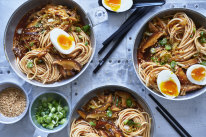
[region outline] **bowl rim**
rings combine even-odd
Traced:
[[[140,77],[137,70],[138,70],[138,64],[137,60],[135,63],[135,58],[137,54],[136,52],[137,52],[139,45],[136,45],[137,38],[139,34],[143,28],[149,21],[158,16],[161,14],[169,12],[176,12],[174,11],[179,12],[177,11],[185,12],[183,11],[189,12],[193,14],[195,14],[202,17],[206,19],[206,16],[205,16],[199,12],[191,9],[185,8],[166,8],[168,9],[164,9],[159,11],[152,15],[144,21],[140,27],[138,28],[140,28],[137,32],[135,36],[135,42],[134,40],[132,51],[133,49],[132,57],[133,67],[135,70],[136,75],[143,86],[152,93],[159,97],[167,100],[178,101],[182,101],[192,99],[196,97],[201,95],[206,92],[206,90],[200,92],[195,94],[190,97],[186,97],[187,95],[184,96],[184,98],[172,98],[174,99],[167,98],[161,94],[159,94],[148,87],[147,87]],[[206,86],[202,88],[206,88]]]
[[[55,91],[45,91],[43,92],[42,92],[37,95],[33,98],[31,104],[30,102],[29,113],[29,118],[32,124],[35,128],[35,130],[38,130],[42,132],[50,134],[48,133],[55,133],[62,130],[63,129],[67,126],[69,122],[69,118],[71,114],[71,105],[68,100],[66,96],[63,94],[59,92]],[[40,128],[37,126],[36,125],[32,119],[31,112],[33,104],[39,97],[46,94],[51,94],[49,93],[53,94],[57,94],[63,98],[64,98],[64,99],[67,103],[69,110],[68,117],[68,121],[67,119],[66,123],[64,123],[62,127],[56,130],[47,130],[45,127],[45,130]]]
[[[26,106],[24,111],[18,116],[17,117],[19,117],[19,118],[11,122],[8,122],[0,121],[0,123],[5,124],[13,124],[19,121],[25,117],[28,111],[30,105],[30,101],[29,96],[25,89],[21,86],[20,85],[15,83],[16,82],[0,82],[0,86],[4,85],[5,84],[11,85],[11,87],[16,87],[20,89],[24,94],[26,98]],[[16,118],[14,117],[12,117],[11,118]],[[0,93],[2,91],[1,89]],[[6,118],[10,118],[10,117],[8,117]]]
[[[96,38],[94,30],[91,19],[90,18],[87,14],[85,10],[83,9],[81,5],[76,2],[72,0],[67,1],[70,2],[72,2],[73,5],[77,5],[78,6],[80,11],[85,15],[85,19],[88,20],[90,26],[92,36],[90,36],[90,39],[93,39],[92,50],[92,55],[91,55],[89,60],[83,67],[81,71],[77,74],[70,78],[59,81],[57,81],[53,83],[48,84],[44,84],[34,79],[30,80],[27,78],[26,78],[20,74],[19,73],[13,66],[10,60],[9,59],[8,54],[6,48],[6,42],[7,32],[12,19],[13,19],[16,13],[20,10],[26,5],[32,2],[33,1],[29,0],[22,4],[13,12],[8,21],[4,31],[3,42],[4,48],[4,52],[6,59],[9,63],[12,69],[20,78],[33,85],[40,87],[59,87],[70,83],[74,81],[83,74],[90,64],[95,54],[96,46]],[[47,1],[52,3],[53,1],[53,0],[47,0]],[[58,1],[59,0],[55,0],[54,1]],[[36,7],[32,8],[35,9]],[[22,14],[21,17],[23,17]],[[26,75],[25,73],[24,75]]]
[[[152,123],[151,128],[152,134],[151,132],[152,136],[150,137],[153,137],[155,133],[156,129],[156,124],[153,112],[152,111],[146,100],[140,95],[136,92],[130,88],[122,85],[114,84],[106,84],[108,85],[99,86],[91,89],[83,95],[75,105],[73,108],[69,118],[69,122],[67,128],[67,132],[68,136],[70,135],[70,131],[71,125],[74,119],[72,119],[72,115],[73,116],[75,112],[78,108],[80,101],[85,99],[89,94],[93,94],[96,95],[95,91],[107,88],[111,88],[113,89],[117,88],[118,90],[118,88],[123,90],[124,92],[128,92],[134,96],[133,94],[135,94],[139,98],[142,103],[144,103],[147,108],[149,113],[150,113],[150,117],[152,118]],[[86,100],[89,101],[89,99]],[[86,102],[85,100],[84,102]]]

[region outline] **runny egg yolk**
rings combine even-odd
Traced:
[[[172,80],[165,81],[160,83],[160,88],[161,92],[167,95],[172,96],[176,96],[174,97],[178,96],[179,92],[178,94],[178,88],[176,83],[171,79]]]
[[[192,69],[191,75],[194,80],[199,81],[203,80],[204,79],[206,75],[206,71],[205,68],[201,67],[197,68],[196,67],[193,71]]]
[[[72,47],[72,43],[74,40],[75,39],[71,36],[69,36],[69,37],[62,34],[58,36],[57,41],[60,46],[63,50],[67,50],[71,48]]]
[[[121,0],[104,0],[105,4],[110,7],[113,11],[116,11],[120,8],[121,4]]]

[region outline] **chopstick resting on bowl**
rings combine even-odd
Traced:
[[[108,47],[108,45],[113,41],[115,41],[113,46],[112,47],[106,55],[100,62],[96,68],[94,69],[93,73],[97,73],[99,70],[110,56],[113,52],[118,46],[123,39],[135,23],[148,12],[151,8],[148,7],[144,8],[136,9],[131,15],[121,26],[121,27],[102,44],[104,45],[101,50],[97,53],[100,54]]]
[[[159,106],[155,108],[157,109],[157,110],[169,123],[178,133],[181,137],[192,137],[179,123],[164,107],[159,103],[160,102],[156,100],[152,94],[149,94],[149,97]]]

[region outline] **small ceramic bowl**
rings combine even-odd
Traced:
[[[67,98],[62,94],[54,91],[50,91],[48,92],[44,92],[36,96],[33,100],[30,106],[29,112],[30,118],[31,121],[36,130],[35,131],[33,137],[47,137],[49,133],[53,133],[57,132],[61,130],[66,126],[67,126],[69,119],[70,109],[70,105]],[[44,97],[51,97],[55,99],[61,100],[63,105],[66,106],[68,106],[69,109],[68,110],[66,118],[68,120],[62,125],[60,125],[51,130],[49,129],[47,129],[41,126],[37,121],[35,117],[36,109],[38,105],[39,101],[40,100]]]
[[[4,83],[0,83],[0,92],[4,89],[12,87],[12,88],[16,88],[21,90],[24,94],[26,98],[26,107],[22,114],[18,115],[20,116],[14,117],[7,117],[3,115],[0,113],[0,123],[3,124],[12,124],[17,122],[23,118],[27,112],[28,110],[29,104],[29,100],[27,92],[21,87],[17,84],[13,82],[2,82]]]

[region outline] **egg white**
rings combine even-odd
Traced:
[[[177,77],[172,71],[168,70],[165,70],[161,71],[158,75],[157,80],[157,84],[159,89],[164,96],[170,99],[172,99],[176,97],[177,96],[172,96],[165,94],[161,91],[160,85],[162,82],[166,82],[167,81],[172,80],[176,83],[178,90],[178,95],[180,92],[180,87],[181,87],[179,79]]]
[[[188,68],[186,73],[187,77],[191,83],[192,81],[193,84],[202,85],[206,85],[206,76],[203,80],[199,81],[196,81],[196,80],[192,78],[191,74],[193,70],[197,68],[202,67],[206,69],[206,66],[200,65],[201,64],[197,64],[193,65]]]
[[[107,6],[104,1],[105,0],[102,0],[102,3],[104,7],[111,11],[116,12],[123,12],[128,10],[132,7],[133,3],[133,0],[121,0],[121,4],[119,9],[116,11],[114,11],[110,8],[112,7]]]
[[[64,35],[68,37],[70,36],[68,33],[63,30],[58,28],[54,28],[50,33],[50,39],[55,48],[61,53],[64,54],[70,54],[75,48],[75,41],[72,41],[72,43],[71,47],[67,50],[62,49],[60,45],[58,43],[57,39],[59,35]]]

